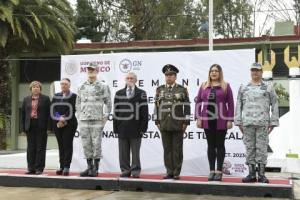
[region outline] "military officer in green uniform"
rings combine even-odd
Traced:
[[[162,140],[164,152],[164,162],[167,172],[163,179],[174,179],[178,181],[181,170],[183,159],[183,134],[190,122],[190,104],[188,92],[186,88],[176,83],[177,74],[179,71],[174,65],[168,64],[163,67],[162,71],[165,75],[166,84],[160,86],[156,89],[155,106],[154,116],[155,122],[157,126],[161,133]]]

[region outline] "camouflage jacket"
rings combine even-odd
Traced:
[[[274,88],[272,84],[269,84],[262,81],[260,85],[253,85],[251,82],[246,85],[241,85],[239,89],[236,106],[235,113],[235,125],[241,125],[246,126],[250,125],[263,126],[279,126],[279,120],[278,101],[276,93]]]
[[[102,120],[109,115],[112,109],[111,94],[109,86],[104,83],[97,80],[93,84],[88,81],[84,82],[79,88],[78,91],[78,95],[76,101],[76,105],[77,115],[79,120]]]

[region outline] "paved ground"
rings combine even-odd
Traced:
[[[141,192],[109,192],[105,191],[83,190],[54,189],[28,188],[14,188],[0,187],[0,200],[6,200],[10,199],[15,200],[142,200],[180,200],[184,199],[189,200],[220,200],[218,199],[227,200],[250,200],[259,199],[264,200],[267,198],[256,198],[226,197],[222,196],[200,195],[202,196],[196,195],[174,194],[159,193]],[[276,198],[272,199],[273,200],[277,200]]]

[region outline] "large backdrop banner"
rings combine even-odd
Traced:
[[[160,132],[155,125],[152,116],[154,108],[154,99],[156,87],[165,83],[162,68],[165,64],[172,64],[179,68],[179,73],[177,79],[177,83],[185,86],[188,88],[192,111],[192,116],[194,116],[194,110],[195,106],[194,101],[201,83],[207,80],[209,68],[212,64],[220,64],[223,68],[225,80],[231,84],[235,101],[238,89],[241,83],[246,83],[250,78],[249,66],[255,61],[255,49],[239,50],[186,52],[165,52],[143,53],[119,53],[103,54],[81,55],[72,55],[62,56],[61,61],[61,78],[66,77],[70,79],[72,84],[71,88],[76,94],[80,84],[87,80],[87,66],[92,62],[96,63],[99,68],[98,79],[105,81],[110,87],[113,101],[115,92],[125,86],[125,75],[130,71],[136,73],[138,78],[137,86],[143,89],[147,92],[150,112],[148,131],[143,135],[141,150],[141,155],[142,173],[151,174],[161,174],[165,173],[163,158],[163,151]],[[191,123],[184,134],[184,158],[182,171],[181,175],[207,175],[209,171],[206,149],[207,145],[205,137],[204,130],[197,128],[193,117]],[[242,138],[243,136],[236,126],[228,131],[226,138],[226,156],[224,164],[224,173],[233,176],[242,176],[247,173],[247,169],[245,165],[245,150]],[[112,115],[103,130],[102,150],[103,158],[100,165],[100,172],[119,172],[118,147],[118,140],[112,129]],[[85,169],[86,165],[81,144],[80,134],[79,131],[74,140],[74,151],[71,169],[75,171],[79,171]]]

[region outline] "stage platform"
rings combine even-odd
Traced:
[[[79,177],[79,173],[71,173],[70,176],[57,176],[53,170],[46,170],[43,175],[25,175],[25,169],[16,169],[12,170],[4,169],[0,169],[0,186],[15,187],[31,187],[54,188],[79,189],[105,190],[122,191],[140,191],[175,193],[198,194],[200,195],[205,194],[217,195],[234,196],[261,197],[288,198],[293,198],[293,188],[292,181],[288,179],[282,179],[270,178],[270,184],[255,183],[247,184],[241,182],[241,178],[233,177],[224,177],[222,182],[208,182],[207,177],[201,176],[181,176],[181,180],[164,180],[162,175],[150,175],[142,174],[140,178],[120,178],[119,174],[107,173],[102,173],[97,177]]]

